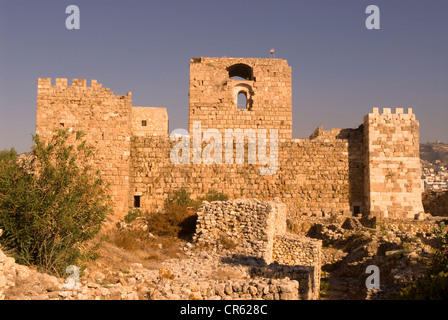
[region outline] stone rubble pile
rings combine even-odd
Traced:
[[[285,272],[274,277],[267,277],[267,273],[262,274],[258,277],[254,277],[253,270],[258,268],[260,262],[255,259],[250,263],[241,261],[242,265],[232,259],[229,251],[227,259],[220,254],[202,251],[199,255],[203,258],[199,262],[195,260],[184,260],[180,268],[177,261],[171,260],[164,262],[157,279],[153,286],[149,289],[148,298],[159,300],[167,299],[172,300],[204,300],[232,300],[239,299],[250,300],[254,299],[273,300],[297,300],[301,298],[299,288],[299,281],[290,279]],[[186,255],[197,255],[192,251],[188,251]]]
[[[299,281],[288,278],[286,273],[278,273],[269,277],[254,277],[252,271],[260,263],[257,259],[240,261],[231,258],[231,252],[225,250],[219,253],[196,248],[188,242],[183,248],[185,259],[174,258],[162,262],[159,269],[148,269],[137,263],[133,264],[125,270],[112,270],[106,267],[96,270],[87,269],[81,274],[79,285],[71,290],[67,288],[66,279],[53,276],[39,272],[32,268],[18,264],[10,257],[0,250],[0,300],[130,300],[154,299],[159,300],[194,300],[247,299],[296,300],[301,298],[299,287]]]
[[[427,267],[426,263],[431,256],[434,248],[438,246],[438,240],[434,233],[435,221],[429,220],[408,220],[384,219],[377,221],[375,226],[371,225],[367,227],[362,224],[363,218],[348,217],[340,220],[310,218],[311,226],[306,231],[307,236],[322,240],[323,246],[321,263],[324,273],[328,273],[327,277],[333,292],[329,297],[333,299],[395,299],[400,289],[424,273]],[[379,266],[381,277],[381,285],[380,290],[367,290],[365,285],[366,275],[365,271],[368,265]],[[297,230],[302,230],[301,226],[293,225]],[[301,223],[305,225],[305,220]]]
[[[40,272],[28,267],[16,263],[13,257],[8,257],[0,249],[0,300],[91,300],[129,300],[140,299],[144,293],[143,281],[151,277],[151,273],[137,268],[127,275],[116,273],[118,281],[111,283],[103,283],[100,279],[106,277],[100,273],[95,274],[96,278],[86,277],[81,277],[79,286],[72,289],[66,288],[66,280]]]

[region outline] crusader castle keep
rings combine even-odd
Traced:
[[[170,158],[170,150],[179,142],[171,140],[168,131],[168,118],[166,108],[133,107],[131,93],[116,95],[93,79],[88,87],[85,79],[73,79],[70,87],[66,79],[56,79],[54,83],[48,78],[38,78],[36,134],[46,138],[56,129],[62,127],[85,131],[88,140],[97,148],[95,163],[109,183],[117,220],[123,218],[130,208],[138,207],[144,210],[156,210],[162,206],[165,198],[174,191],[184,187],[193,197],[203,197],[210,189],[222,192],[233,198],[256,198],[262,200],[278,199],[286,205],[288,215],[292,218],[311,213],[340,212],[363,215],[367,217],[411,218],[423,211],[420,182],[421,171],[419,155],[419,124],[411,109],[396,108],[393,113],[390,108],[373,108],[373,112],[366,115],[358,128],[323,130],[319,127],[308,139],[292,139],[292,111],[291,68],[285,60],[252,58],[202,58],[191,58],[189,90],[189,130],[191,135],[195,121],[200,121],[202,131],[214,127],[222,132],[226,129],[278,129],[278,170],[272,175],[260,175],[259,169],[266,165],[245,163],[221,164],[174,164]],[[238,96],[243,96],[243,105],[239,103]]]

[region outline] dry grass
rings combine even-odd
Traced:
[[[109,229],[99,253],[100,258],[98,259],[103,265],[112,267],[114,269],[122,270],[135,263],[140,263],[146,268],[154,270],[160,268],[160,263],[167,259],[178,258],[183,258],[183,252],[182,247],[186,241],[190,241],[195,231],[197,217],[195,208],[200,205],[200,201],[195,201],[191,200],[186,192],[175,192],[172,197],[168,198],[161,212],[139,212],[130,211],[125,221],[130,225],[123,229]],[[234,242],[230,241],[224,241],[225,245],[232,247]],[[209,196],[222,197],[222,194],[214,193]]]
[[[235,242],[230,238],[228,236],[222,235],[219,240],[219,241],[223,246],[226,249],[232,249],[236,248],[237,244],[236,242]]]
[[[219,268],[219,269],[212,272],[211,277],[212,279],[217,280],[229,280],[242,278],[242,276],[240,272],[236,270],[229,268],[225,267],[223,268]]]
[[[108,233],[106,237],[105,244],[107,244],[107,251],[111,251],[112,247],[115,247],[115,253],[102,252],[101,256],[117,254],[124,257],[128,261],[134,263],[136,262],[141,263],[147,268],[153,269],[158,267],[163,260],[174,258],[182,258],[182,252],[181,248],[183,241],[177,238],[167,236],[151,237],[148,231],[138,230],[115,230]]]
[[[106,241],[112,243],[121,248],[131,252],[134,252],[138,250],[147,250],[151,246],[151,242],[148,236],[148,233],[143,231],[126,231],[128,230],[118,231],[118,230],[113,233],[108,234]]]
[[[163,268],[159,269],[159,278],[165,281],[167,280],[171,280],[175,278],[175,277],[171,270],[167,268]]]
[[[176,204],[167,204],[162,212],[150,213],[145,215],[146,222],[149,228],[149,232],[159,236],[166,236],[177,237],[186,240],[191,240],[192,237],[195,231],[197,217],[195,211],[191,208]]]

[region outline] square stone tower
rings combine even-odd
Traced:
[[[70,86],[66,78],[56,78],[53,86],[50,78],[39,78],[37,92],[36,132],[43,140],[49,139],[54,131],[59,128],[71,129],[75,131],[84,131],[87,141],[97,149],[93,159],[95,167],[101,170],[102,176],[109,185],[109,193],[114,207],[115,217],[123,217],[128,211],[129,178],[130,172],[131,123],[132,105],[132,96],[130,92],[125,95],[114,95],[110,88],[105,88],[95,80],[91,80],[91,86],[87,85],[87,79],[73,79]]]
[[[189,130],[191,135],[194,121],[201,121],[201,129],[205,130],[211,128],[220,130],[223,135],[225,129],[277,129],[279,141],[290,140],[292,136],[292,103],[291,80],[291,68],[285,60],[277,59],[249,58],[217,58],[202,57],[190,59],[189,105]]]
[[[44,140],[48,140],[56,129],[63,128],[84,132],[89,143],[96,148],[93,165],[100,170],[103,177],[109,185],[109,190],[114,210],[114,218],[121,218],[128,213],[128,208],[133,206],[135,192],[130,190],[130,186],[133,175],[131,168],[131,137],[149,137],[168,134],[168,115],[165,108],[138,107],[132,107],[132,95],[130,91],[125,95],[115,95],[109,88],[105,88],[96,80],[92,80],[89,87],[86,79],[73,79],[70,86],[67,78],[56,78],[52,86],[52,78],[39,78],[37,92],[36,133]]]
[[[365,194],[369,215],[381,218],[414,218],[416,214],[423,212],[421,189],[421,166],[419,152],[419,123],[410,107],[405,114],[402,108],[396,108],[395,114],[391,112],[391,108],[383,108],[381,115],[378,108],[373,108],[373,112],[364,117],[364,140],[366,144],[365,165]]]

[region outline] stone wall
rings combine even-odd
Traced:
[[[293,234],[286,235],[276,235],[274,238],[272,260],[277,262],[278,264],[286,266],[294,266],[294,268],[284,268],[285,271],[289,271],[288,277],[295,280],[301,281],[301,291],[302,295],[307,295],[306,299],[319,299],[319,292],[321,273],[321,257],[322,243],[321,241],[305,237],[301,237]],[[307,266],[300,269],[295,266]]]
[[[204,202],[197,212],[197,216],[196,233],[193,240],[201,244],[216,246],[221,245],[227,241],[233,242],[235,246],[232,250],[243,255],[262,259],[268,264],[272,262],[272,258],[274,241],[274,235],[280,231],[284,233],[286,229],[286,206],[279,202],[263,202],[256,200],[239,199],[235,200],[222,202],[218,201],[210,203]]]
[[[300,294],[299,285],[299,281],[288,279],[284,276],[279,279],[268,279],[264,278],[239,280],[237,279],[221,281],[213,280],[202,280],[199,284],[193,283],[184,284],[181,286],[171,282],[168,287],[160,285],[154,293],[153,299],[158,300],[167,299],[196,300],[237,300],[241,299],[248,300],[299,300],[307,297]],[[176,295],[172,294],[173,290],[181,293]]]
[[[171,149],[177,142],[170,141],[168,137],[150,137],[143,139],[134,139],[132,146],[132,165],[135,178],[135,189],[151,196],[150,204],[147,208],[152,210],[163,202],[162,198],[177,189],[185,188],[196,197],[203,197],[211,188],[224,193],[231,198],[243,197],[271,200],[278,197],[288,206],[288,214],[294,216],[306,214],[338,213],[362,214],[368,216],[410,218],[423,211],[421,200],[420,175],[420,164],[418,154],[418,125],[413,114],[408,115],[404,113],[380,115],[375,112],[365,117],[365,123],[354,129],[333,129],[329,131],[319,130],[315,131],[310,139],[297,139],[279,142],[278,153],[278,170],[272,175],[259,175],[260,164],[249,164],[247,159],[248,149],[246,144],[244,164],[173,164],[169,159]],[[149,185],[152,192],[145,192]]]
[[[221,250],[230,246],[232,251],[238,255],[238,261],[254,257],[260,259],[260,266],[255,266],[252,270],[253,274],[259,277],[278,278],[288,278],[301,282],[300,289],[301,296],[306,299],[319,299],[320,277],[321,241],[294,235],[286,234],[286,205],[276,201],[265,201],[242,199],[231,201],[216,201],[211,203],[205,202],[197,212],[198,217],[194,239],[196,244],[215,247]]]
[[[241,58],[217,58],[201,57],[191,59],[190,66],[189,101],[189,132],[192,132],[193,121],[200,121],[203,129],[214,128],[222,131],[226,129],[277,129],[279,139],[292,139],[292,110],[291,69],[286,60],[276,59]],[[247,109],[237,109],[237,95],[241,92],[247,95]]]
[[[290,143],[281,145],[279,157],[279,173],[282,177],[283,182],[278,190],[285,203],[293,204],[291,212],[302,214],[322,214],[322,212],[337,212],[350,211],[355,212],[355,206],[362,213],[365,209],[363,191],[364,187],[363,174],[364,167],[363,130],[362,126],[356,129],[333,129],[329,131],[324,131],[310,139],[294,139]]]
[[[278,150],[278,169],[274,175],[260,175],[259,170],[264,165],[247,163],[247,144],[245,151],[245,164],[192,164],[173,164],[170,159],[170,151],[178,141],[170,141],[169,136],[135,137],[132,142],[131,156],[132,164],[131,189],[134,194],[141,196],[142,209],[152,211],[161,207],[165,198],[177,189],[184,188],[195,197],[203,197],[211,189],[227,194],[231,198],[257,198],[261,200],[272,200],[277,197],[288,206],[287,213],[296,216],[310,213],[353,211],[355,205],[364,210],[363,185],[363,154],[362,141],[358,137],[363,135],[361,129],[335,129],[313,139],[297,139],[286,142],[280,142]]]
[[[410,107],[405,114],[402,108],[397,108],[393,115],[390,108],[383,108],[382,115],[376,107],[372,112],[364,117],[364,138],[366,142],[365,169],[366,185],[365,189],[369,213],[371,216],[397,218],[414,218],[417,214],[424,212],[421,194],[421,166],[419,154],[419,124]]]
[[[400,107],[394,115],[387,107],[380,116],[377,108],[365,117],[364,122],[357,128],[324,130],[321,126],[313,132],[309,139],[292,139],[291,69],[285,60],[246,58],[201,58],[193,58],[190,63],[189,108],[190,147],[194,148],[193,122],[200,121],[201,126],[200,139],[206,129],[254,129],[278,129],[278,166],[272,174],[260,175],[260,169],[269,167],[260,163],[250,164],[248,160],[248,144],[244,146],[244,163],[204,163],[201,159],[185,164],[174,164],[170,159],[171,149],[179,142],[170,140],[168,133],[168,118],[165,108],[132,107],[131,92],[123,96],[116,95],[93,79],[89,88],[84,79],[74,79],[70,87],[65,79],[56,79],[55,85],[51,85],[51,79],[38,79],[36,133],[46,137],[56,128],[62,127],[86,131],[88,140],[99,150],[95,162],[106,180],[111,183],[111,194],[118,217],[122,217],[134,203],[137,196],[142,210],[159,210],[166,196],[183,187],[195,198],[202,197],[212,189],[226,194],[231,198],[257,198],[263,200],[278,198],[287,205],[287,213],[292,217],[332,213],[357,214],[382,217],[411,218],[424,210],[421,202],[418,122],[412,111],[405,115]],[[248,96],[247,109],[237,109],[237,96],[241,91]],[[190,160],[199,153],[190,148]]]
[[[319,300],[320,296],[319,290],[320,286],[320,275],[321,269],[314,266],[309,266],[297,265],[291,266],[274,263],[268,266],[252,267],[251,271],[252,277],[270,278],[282,280],[285,279],[291,281],[297,281],[298,285],[298,293],[299,297],[293,299],[310,300]]]
[[[132,106],[132,134],[136,136],[154,135],[159,135],[168,134],[169,127],[168,126],[168,116],[166,108],[150,107],[138,107]]]
[[[168,116],[165,108],[132,107],[132,95],[129,91],[126,95],[116,95],[108,88],[104,88],[96,80],[92,80],[89,88],[85,79],[72,79],[72,84],[68,85],[68,79],[56,78],[53,86],[50,78],[38,78],[37,102],[36,133],[45,140],[50,138],[54,130],[61,128],[85,132],[87,141],[96,148],[94,164],[100,170],[106,182],[110,184],[110,192],[115,213],[113,217],[120,219],[125,215],[133,204],[133,200],[130,196],[130,178],[133,174],[130,170],[131,136],[139,136],[168,135]],[[142,121],[146,122],[144,127]]]
[[[92,86],[88,87],[86,79],[72,79],[72,85],[68,85],[67,79],[56,79],[53,86],[50,78],[38,78],[37,103],[36,133],[44,139],[49,138],[54,130],[61,128],[66,128],[86,132],[86,138],[97,150],[94,161],[96,167],[100,169],[105,181],[110,183],[110,193],[114,206],[116,217],[121,217],[128,211],[129,179],[130,174],[131,116],[132,98],[130,92],[126,95],[115,95],[108,88],[104,88],[95,80],[90,81]]]

